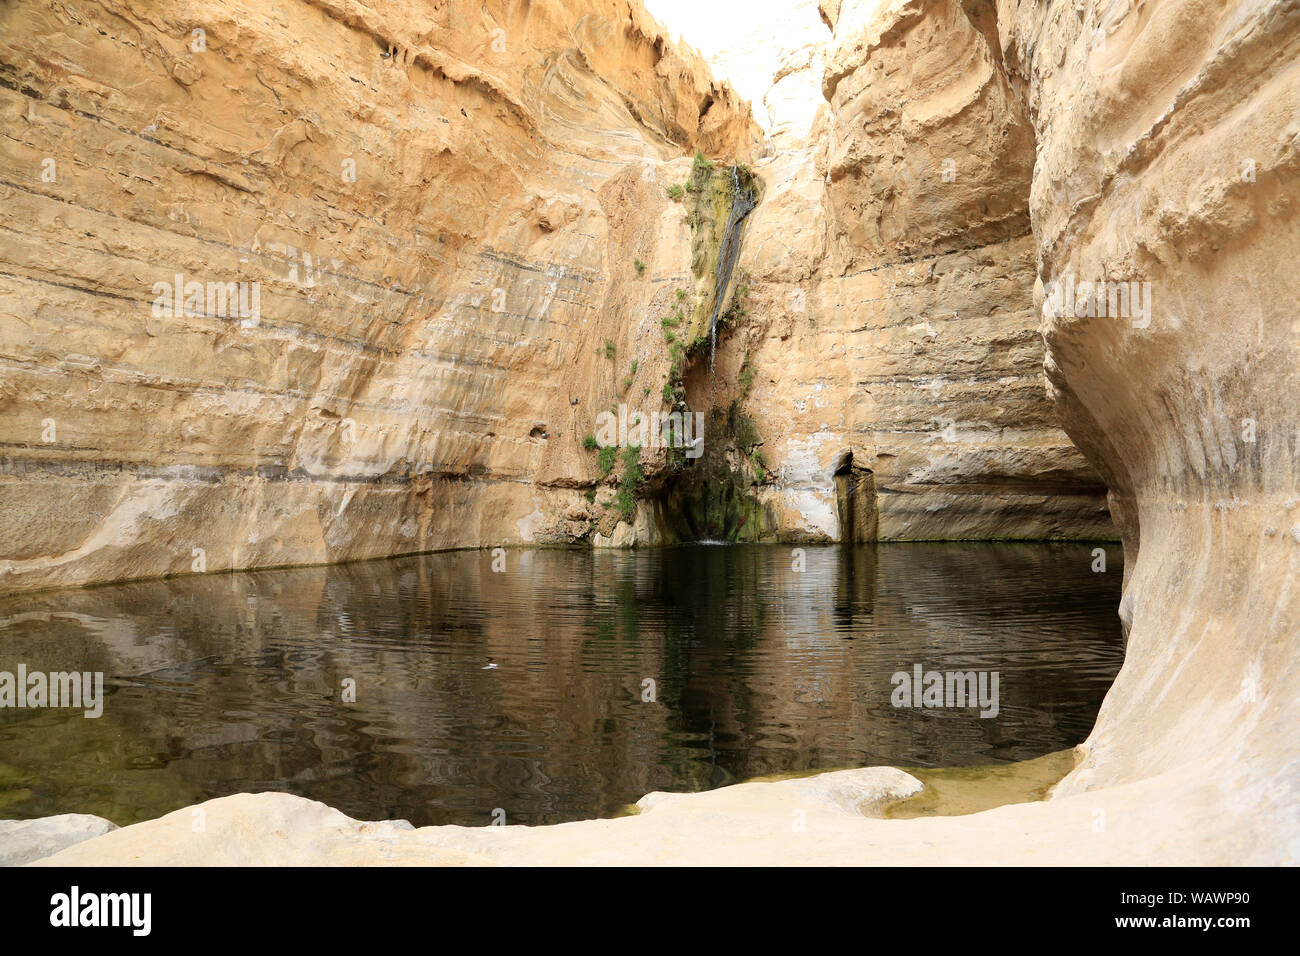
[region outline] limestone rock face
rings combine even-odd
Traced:
[[[691,211],[664,190],[687,179],[694,150],[731,164],[768,156],[759,170],[766,196],[746,228],[740,266],[751,274],[748,316],[685,379],[691,409],[723,409],[740,399],[759,443],[721,453],[757,464],[749,479],[754,537],[844,538],[841,513],[869,513],[851,532],[856,538],[1107,536],[1101,483],[1054,425],[1042,391],[1030,296],[1033,251],[1024,207],[1033,136],[996,63],[990,18],[972,18],[957,4],[897,6],[886,28],[864,35],[865,6],[843,3],[833,41],[810,1],[795,6],[762,108],[774,127],[765,140],[745,105],[688,46],[673,44],[637,0],[423,5],[320,3],[306,22],[289,21],[251,0],[209,6],[174,0],[155,5],[9,6],[2,12],[0,109],[12,134],[0,154],[9,238],[0,251],[0,588],[15,590],[146,576],[341,560],[446,548],[556,542],[652,543],[659,523],[614,507],[614,486],[581,443],[606,408],[661,411],[674,360],[659,327],[683,291],[698,291]],[[648,497],[663,490],[665,454],[647,449]],[[955,180],[942,178],[949,156],[961,157]],[[859,501],[838,501],[836,487],[858,488]]]
[[[123,3],[9,4],[0,13],[0,110],[8,135],[0,151],[5,233],[0,259],[0,589],[21,589],[165,574],[341,560],[442,548],[572,540],[614,531],[615,513],[582,495],[599,480],[594,456],[579,445],[601,409],[625,396],[649,396],[657,409],[668,360],[655,316],[691,263],[684,209],[666,199],[661,164],[695,151],[744,161],[760,138],[747,108],[690,49],[673,47],[637,0],[356,4],[324,1],[294,20],[261,1]]]
[[[697,376],[692,405],[740,401],[763,438],[761,457],[773,480],[759,492],[776,517],[779,537],[846,538],[838,487],[850,482],[876,498],[872,528],[855,527],[853,537],[882,539],[1112,537],[1103,483],[1059,427],[1047,395],[1034,294],[1036,249],[1027,208],[1036,147],[1027,108],[1003,68],[992,7],[936,0],[884,4],[847,0],[825,15],[836,31],[815,62],[825,64],[816,84],[828,101],[803,142],[786,142],[755,170],[768,181],[768,194],[752,217],[743,264],[752,271],[750,317],[721,344],[716,377]],[[797,78],[781,73],[772,93]]]
[[[822,57],[831,33],[818,15],[816,0],[786,0],[778,7],[762,8],[757,16],[729,16],[725,28],[691,36],[692,43],[703,44],[699,49],[717,75],[725,77],[751,103],[755,115],[766,132],[768,154],[776,153],[806,138],[818,109],[824,105],[820,90]],[[646,5],[656,13],[663,0],[651,0]]]
[[[1129,631],[1126,662],[1101,711],[1083,763],[1058,789],[1065,795],[1190,767],[1223,783],[1224,812],[1238,823],[1296,842],[1300,747],[1300,646],[1300,327],[1293,304],[1300,241],[1300,11],[1295,4],[1171,1],[1162,3],[1057,5],[1001,2],[997,17],[1007,70],[1026,95],[1038,145],[1030,205],[1040,264],[1039,294],[1052,394],[1068,432],[1104,476],[1124,543],[1126,584],[1121,612]],[[1103,295],[1085,293],[1084,283],[1112,283]],[[1137,284],[1126,309],[1118,284]]]
[[[115,824],[101,817],[85,814],[66,814],[32,820],[0,820],[0,866],[17,866],[50,856],[80,842],[98,837],[117,829]]]

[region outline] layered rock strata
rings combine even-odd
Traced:
[[[1051,7],[1000,2],[997,19],[1007,70],[1029,107],[1038,145],[1030,207],[1040,264],[1038,289],[1053,399],[1068,432],[1105,478],[1125,551],[1125,587],[1121,613],[1129,634],[1125,665],[1102,708],[1082,765],[1058,789],[1065,795],[1162,775],[1217,796],[1243,847],[1256,845],[1250,830],[1287,842],[1272,853],[1297,855],[1296,805],[1300,802],[1300,702],[1300,591],[1300,325],[1294,317],[1292,265],[1300,248],[1300,9],[1294,3],[1170,2]]]
[[[675,507],[726,497],[718,535],[768,539],[841,539],[841,514],[861,513],[854,538],[1091,537],[1111,534],[1100,482],[1055,426],[1041,389],[1025,200],[1033,137],[999,80],[985,31],[968,23],[903,75],[880,62],[906,62],[905,29],[878,42],[871,63],[854,43],[791,51],[778,69],[775,140],[764,140],[745,106],[689,48],[673,44],[636,1],[363,6],[341,0],[278,13],[238,0],[212,5],[7,6],[0,48],[7,238],[0,249],[0,588],[15,590],[169,574],[344,560],[455,547],[578,542],[624,545],[693,536]],[[749,219],[737,262],[750,296],[708,361],[674,355],[660,321],[733,300],[737,282],[716,289],[700,260],[700,204],[671,200],[666,187],[690,182],[694,152],[727,167],[771,155],[754,173],[763,201]],[[647,448],[636,504],[620,503],[618,481],[582,443],[604,409],[701,411],[724,425],[706,447],[727,487],[672,491],[681,462]],[[809,137],[804,101],[824,60],[830,104]],[[755,439],[739,448],[734,404]],[[908,89],[934,82],[939,92],[913,104]],[[940,168],[948,154],[964,157],[951,183]],[[921,24],[912,45],[930,43],[937,28]]]
[[[777,394],[779,363],[768,357],[769,382],[755,378],[755,399],[726,393],[747,353],[817,354],[823,364],[870,371],[891,355],[924,371],[926,354],[971,311],[970,340],[989,343],[982,360],[1014,380],[1020,367],[1005,347],[1028,322],[1042,331],[1053,406],[1095,473],[1044,428],[1054,470],[1083,499],[1105,484],[1125,547],[1127,659],[1075,768],[1046,800],[950,819],[875,821],[824,798],[836,789],[727,790],[673,799],[632,818],[485,834],[447,827],[408,835],[387,824],[369,861],[395,853],[424,862],[762,862],[1295,864],[1300,858],[1296,634],[1300,632],[1297,359],[1300,335],[1290,302],[1287,268],[1299,249],[1300,9],[1294,4],[1172,0],[1115,4],[901,0],[880,5],[839,0],[821,6],[835,34],[824,85],[831,102],[805,152],[769,169],[769,191],[748,238],[756,298],[771,300],[834,265],[804,296],[824,319],[882,300],[863,313],[881,323],[920,303],[958,314],[952,326],[920,325],[912,348],[897,330],[875,351],[807,347],[817,328],[798,309],[730,333],[719,348],[720,377],[685,382],[691,401],[736,399],[760,418],[762,388]],[[771,495],[786,527],[836,526],[835,471],[853,488],[860,447],[877,487],[913,483],[919,500],[937,503],[934,477],[977,475],[926,461],[924,445],[894,437],[863,447],[877,429],[865,425],[851,461],[838,460],[844,425],[826,423],[799,436],[768,412],[763,453],[778,467],[804,454],[806,481],[787,468]],[[253,833],[252,847],[290,812],[303,822],[302,859],[358,860],[356,824],[282,795],[260,795],[209,808],[229,833]],[[206,859],[204,847],[172,840],[177,814],[66,849],[53,862],[144,862]],[[881,495],[879,531],[927,521]],[[866,408],[886,421],[921,413],[898,399]],[[900,162],[931,173],[882,181],[886,166]],[[811,803],[809,831],[792,832],[789,814]],[[1029,186],[1027,212],[1003,179]],[[899,265],[879,276],[869,266],[892,255]],[[812,398],[830,386],[808,380]],[[957,178],[941,178],[950,157]]]
[[[0,160],[6,230],[0,257],[0,589],[21,589],[166,574],[342,560],[440,548],[578,539],[612,529],[617,516],[581,495],[599,476],[578,442],[639,359],[636,394],[651,385],[656,402],[669,363],[662,341],[644,334],[652,307],[688,274],[690,234],[681,207],[665,199],[658,165],[694,151],[745,159],[758,134],[745,107],[688,48],[674,48],[638,3],[610,0],[570,3],[306,3],[285,9],[237,0],[221,3],[6,5],[0,22],[0,103],[6,134]]]
[[[1026,106],[1004,70],[991,6],[934,3],[887,5],[871,20],[874,4],[847,4],[843,21],[824,48],[789,50],[769,98],[774,106],[815,93],[826,101],[801,137],[785,123],[775,155],[755,167],[769,182],[768,196],[752,217],[745,264],[753,272],[751,317],[726,343],[717,380],[698,377],[698,402],[736,401],[755,422],[771,481],[757,492],[785,537],[845,537],[841,516],[846,510],[874,512],[873,527],[855,526],[853,535],[870,539],[1111,537],[1103,480],[1059,428],[1044,385],[1043,351],[1033,299],[1036,249],[1028,211],[1036,142]],[[844,501],[845,486],[875,497],[870,509]]]

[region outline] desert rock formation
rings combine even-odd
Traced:
[[[8,590],[166,574],[370,557],[438,548],[577,539],[605,512],[581,497],[596,469],[577,443],[636,357],[657,397],[668,360],[662,342],[642,334],[653,302],[667,297],[689,260],[682,209],[665,198],[658,165],[694,151],[745,159],[759,135],[744,107],[689,49],[674,49],[639,5],[616,0],[558,4],[311,4],[294,20],[254,1],[214,4],[7,5],[0,14],[6,239],[0,247],[0,418],[4,451],[0,496],[0,588]]]
[[[1300,323],[1295,322],[1290,268],[1300,247],[1296,205],[1300,187],[1300,9],[1289,3],[1172,2],[1042,9],[1036,4],[1001,3],[999,21],[1008,72],[1024,91],[1035,126],[1037,153],[1030,207],[1040,263],[1040,290],[1049,380],[1066,429],[1104,476],[1124,542],[1126,582],[1121,613],[1129,632],[1125,665],[1103,706],[1083,764],[1059,788],[1063,794],[1196,768],[1198,775],[1222,781],[1227,814],[1264,832],[1296,834],[1300,709],[1297,703],[1300,545]],[[1073,311],[1051,292],[1071,282],[1137,283],[1149,290],[1146,313],[1116,315],[1114,307],[1090,308],[1077,290]]]
[[[710,861],[1268,863],[1300,861],[1296,634],[1300,632],[1300,409],[1289,269],[1300,247],[1300,7],[1219,0],[1048,3],[1013,0],[823,0],[831,41],[780,81],[821,64],[824,105],[803,134],[763,138],[734,97],[611,2],[582,22],[602,38],[542,70],[484,72],[486,34],[452,58],[411,7],[388,28],[342,6],[322,16],[311,51],[266,16],[210,21],[214,43],[257,46],[270,86],[231,51],[211,60],[181,54],[190,19],[124,13],[103,30],[19,6],[4,30],[7,198],[23,233],[3,246],[6,473],[0,523],[11,549],[0,585],[25,588],[179,569],[202,534],[231,544],[212,567],[338,558],[399,549],[573,537],[586,525],[616,544],[654,538],[664,504],[644,503],[633,527],[583,504],[594,470],[576,443],[586,425],[566,410],[608,405],[634,357],[631,393],[658,386],[669,363],[657,326],[679,288],[696,289],[689,204],[665,199],[663,185],[692,176],[689,150],[751,166],[766,186],[745,235],[749,315],[723,331],[714,363],[693,361],[682,384],[691,408],[738,409],[728,460],[766,536],[840,537],[848,517],[883,538],[1105,534],[1107,497],[1125,546],[1127,659],[1076,766],[1048,800],[952,819],[877,822],[832,809],[810,842],[789,835],[789,800],[756,812],[710,849]],[[672,834],[685,860],[695,837],[753,809],[753,792],[732,788],[628,819],[486,835],[452,829],[411,839],[434,854],[628,863]],[[154,275],[235,263],[241,249],[265,276],[330,262],[317,292],[268,277],[261,327],[198,320],[186,331],[151,320],[146,295]],[[363,209],[322,171],[369,147],[370,188],[388,203]],[[60,859],[159,859],[129,827],[65,851]],[[547,3],[519,31],[537,51],[584,47]],[[395,44],[396,53],[348,86],[331,67]],[[285,809],[266,796],[227,807],[251,831]],[[563,319],[536,326],[540,289],[555,280]],[[58,140],[67,180],[38,186],[42,158]],[[225,103],[224,128],[179,107],[203,96]],[[491,319],[493,282],[529,305]],[[51,50],[84,50],[83,63],[31,54],[35,35]],[[660,85],[619,71],[667,60]],[[534,135],[570,150],[566,163],[550,166]],[[460,106],[477,117],[474,138],[452,136]],[[355,422],[357,450],[339,454],[341,421]],[[493,194],[538,197],[526,210],[494,204]],[[355,823],[328,818],[345,849]],[[523,329],[535,343],[525,361],[513,347]],[[351,102],[351,125],[321,118]],[[48,417],[61,436],[47,447],[38,437]],[[225,147],[196,149],[226,128]],[[132,90],[143,61],[155,76]],[[433,471],[397,479],[426,459]],[[756,449],[763,473],[743,472]]]
[[[742,406],[755,420],[775,482],[761,491],[786,531],[843,538],[835,478],[875,489],[875,530],[859,537],[897,539],[1103,537],[1113,534],[1104,503],[1105,486],[1058,426],[1043,389],[1043,348],[1032,298],[1036,272],[1028,205],[1035,142],[1026,107],[1001,67],[992,9],[975,21],[957,4],[904,5],[870,21],[873,4],[847,4],[844,24],[820,53],[792,51],[788,61],[805,67],[777,75],[772,101],[824,63],[814,89],[827,100],[803,143],[785,144],[756,168],[772,184],[750,227],[748,264],[753,273],[753,319],[734,334],[719,365],[728,371],[708,394],[714,406],[736,395],[742,367],[754,377]]]
[[[0,541],[0,588],[15,590],[169,574],[331,561],[450,548],[581,542],[622,545],[701,535],[769,539],[1110,537],[1102,482],[1056,426],[1043,386],[1026,203],[1034,142],[1023,107],[1007,86],[986,28],[927,19],[871,49],[853,40],[787,50],[764,111],[776,124],[770,137],[690,48],[673,44],[635,0],[529,4],[317,4],[295,20],[240,0],[214,5],[6,6],[1,50],[7,240],[0,251]],[[676,407],[708,414],[711,471],[693,484],[729,483],[744,506],[714,523],[678,520],[701,488],[679,487],[667,454],[645,449],[646,482],[634,511],[616,507],[616,482],[580,444],[605,408],[668,412],[674,372],[684,379]],[[716,255],[727,164],[751,162],[764,197],[745,225],[736,279],[719,290],[700,250]],[[660,323],[681,306],[696,318],[747,289],[747,314],[710,347],[677,360]],[[695,151],[716,161],[711,207],[668,198],[667,187],[690,182]],[[949,154],[963,158],[952,183],[939,167]],[[905,39],[935,51],[912,63]],[[909,100],[914,85],[937,86],[928,100]]]

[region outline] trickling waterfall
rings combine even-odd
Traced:
[[[717,333],[717,322],[724,303],[727,288],[740,247],[740,233],[743,220],[756,207],[756,197],[754,188],[741,189],[738,167],[731,166],[732,198],[730,212],[720,247],[715,275],[716,303],[710,323],[710,372],[713,370]]]

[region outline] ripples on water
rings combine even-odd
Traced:
[[[0,818],[87,811],[127,824],[230,792],[284,790],[322,801],[360,819],[406,818],[417,824],[485,825],[500,807],[509,823],[543,824],[608,815],[652,790],[703,790],[762,774],[867,765],[956,766],[1024,760],[1081,743],[1121,662],[1118,546],[1109,547],[1110,573],[1091,573],[1091,544],[899,544],[853,549],[807,547],[804,572],[793,572],[790,548],[770,546],[690,547],[632,552],[510,551],[505,573],[493,573],[488,552],[459,552],[321,568],[182,578],[0,600],[0,669],[104,671],[107,696],[102,718],[85,720],[78,711],[0,710]],[[936,670],[999,670],[1000,715],[982,720],[976,710],[902,710],[890,706],[891,675],[919,663]],[[341,703],[344,679],[355,680],[356,703]],[[646,679],[654,680],[655,702],[642,702]]]

